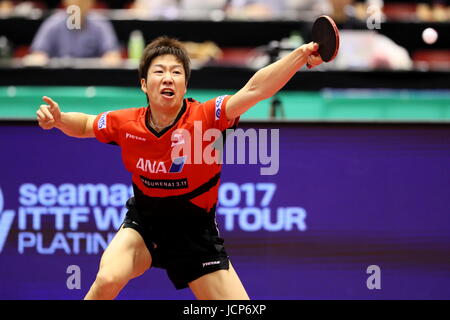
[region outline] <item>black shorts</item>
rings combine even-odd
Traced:
[[[131,228],[137,231],[142,237],[152,257],[152,266],[165,269],[176,289],[183,289],[188,287],[188,283],[206,274],[219,270],[229,270],[229,259],[224,247],[224,240],[218,234],[215,223],[215,211],[207,213],[189,203],[183,203],[182,207],[174,207],[173,202],[164,207],[170,212],[169,219],[159,219],[152,213],[137,209],[134,198],[130,198],[127,203],[128,211],[123,223],[124,228]],[[189,224],[185,218],[175,224],[173,222],[173,210],[182,210],[177,213],[189,218],[193,215],[201,215],[210,220],[214,219],[213,223],[209,222],[200,224],[194,219]]]

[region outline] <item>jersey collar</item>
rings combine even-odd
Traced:
[[[186,99],[183,99],[183,104],[176,118],[173,123],[169,126],[163,129],[162,131],[158,132],[152,128],[149,124],[150,109],[150,105],[148,105],[145,115],[145,124],[148,130],[158,138],[168,131],[174,126],[175,126],[178,121],[185,112],[187,108]]]

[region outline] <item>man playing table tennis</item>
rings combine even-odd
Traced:
[[[179,142],[180,138],[175,139],[173,134],[177,129],[193,130],[193,121],[201,121],[204,130],[215,128],[221,131],[236,125],[240,116],[260,101],[269,98],[282,88],[304,64],[315,66],[323,62],[317,54],[318,44],[312,42],[301,46],[286,56],[256,72],[243,88],[233,95],[221,96],[203,103],[184,98],[190,73],[189,58],[181,43],[171,38],[160,37],[148,45],[144,51],[140,66],[141,89],[147,96],[149,103],[147,107],[120,110],[94,115],[71,112],[61,112],[58,104],[48,97],[44,97],[45,105],[41,105],[37,113],[38,124],[44,129],[58,128],[69,136],[82,138],[95,137],[102,142],[121,146],[124,165],[131,172],[135,196],[127,202],[128,212],[122,226],[103,254],[96,279],[87,294],[86,299],[113,299],[130,280],[142,274],[152,266],[164,268],[177,290],[190,287],[197,299],[250,299],[231,263],[217,229],[215,215],[221,164],[187,164],[184,159],[170,159],[170,149]],[[160,159],[157,164],[149,160],[156,157]]]

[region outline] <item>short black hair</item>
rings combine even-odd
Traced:
[[[139,75],[140,79],[147,79],[148,70],[152,62],[156,57],[169,54],[174,56],[182,63],[185,73],[186,81],[186,85],[191,74],[190,63],[190,59],[188,54],[184,46],[181,42],[176,39],[166,36],[162,36],[157,38],[147,45],[143,52],[139,67]]]

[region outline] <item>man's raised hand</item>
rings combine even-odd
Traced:
[[[48,104],[42,104],[36,113],[38,122],[40,127],[46,130],[54,128],[61,120],[61,112],[58,104],[50,98],[44,95],[43,100]]]

